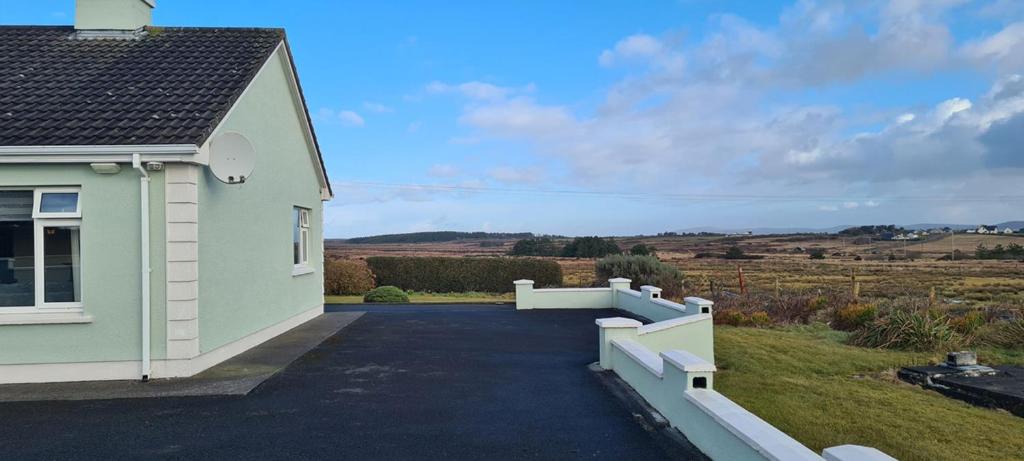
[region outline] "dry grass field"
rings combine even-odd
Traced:
[[[798,292],[851,289],[853,276],[860,282],[860,296],[871,298],[929,297],[934,289],[936,301],[951,305],[980,306],[995,304],[1024,307],[1024,261],[971,260],[939,261],[955,249],[972,256],[979,243],[990,248],[998,244],[1024,243],[1024,237],[1015,235],[985,235],[957,234],[952,238],[948,235],[932,236],[928,240],[912,242],[877,241],[855,243],[855,239],[828,235],[762,236],[723,237],[719,236],[680,236],[633,238],[623,237],[616,240],[624,250],[639,242],[656,247],[660,258],[679,267],[686,276],[684,291],[687,295],[710,296],[713,291],[739,293],[739,271],[741,267],[747,290],[767,292]],[[514,241],[489,242],[483,247],[478,239],[452,242],[413,244],[348,244],[337,241],[327,241],[328,257],[361,258],[372,256],[499,256],[508,252]],[[556,258],[563,268],[565,286],[590,286],[594,281],[594,260]],[[746,254],[759,256],[763,259],[739,260],[695,257],[701,253],[723,253],[732,245],[741,248]],[[814,248],[823,248],[827,257],[823,260],[810,260],[807,253]]]

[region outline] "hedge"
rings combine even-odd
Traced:
[[[535,287],[549,287],[562,285],[562,274],[560,265],[554,261],[530,258],[466,258],[444,257],[368,257],[366,262],[379,285],[393,285],[406,290],[445,293],[476,291],[481,292],[502,293],[514,291],[513,281],[520,279],[535,280]]]

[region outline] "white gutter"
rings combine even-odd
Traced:
[[[141,381],[148,381],[151,370],[151,352],[150,325],[151,321],[150,278],[151,274],[150,259],[150,250],[149,207],[150,203],[149,194],[150,178],[145,168],[142,164],[140,154],[132,154],[132,166],[141,173],[140,181],[141,203],[141,271],[142,281],[141,286],[142,308],[142,326],[142,352]]]

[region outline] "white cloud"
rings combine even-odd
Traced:
[[[361,127],[365,125],[365,120],[356,112],[349,110],[342,110],[338,111],[328,108],[320,108],[317,112],[314,118],[328,124],[336,124],[351,127]]]
[[[681,71],[685,63],[682,54],[673,50],[659,39],[645,34],[636,34],[624,38],[615,44],[613,48],[604,50],[598,57],[599,64],[605,67],[611,67],[621,63],[634,61],[646,63],[675,72]]]
[[[982,65],[990,63],[1005,71],[1024,71],[1024,22],[1013,22],[995,34],[968,42],[962,48],[963,54],[969,59]]]
[[[431,168],[427,171],[428,176],[440,178],[449,178],[457,176],[460,174],[459,168],[455,166],[447,164],[436,164],[431,166]]]
[[[506,166],[502,166],[491,169],[488,174],[491,178],[499,182],[509,184],[534,184],[540,182],[544,176],[544,171],[537,167],[521,168],[517,168]]]
[[[395,111],[392,107],[380,103],[369,101],[363,102],[363,108],[370,112],[377,113],[390,113]]]
[[[458,93],[467,98],[475,100],[498,100],[503,99],[514,92],[514,89],[495,85],[478,81],[472,81],[454,85],[445,83],[438,81],[434,81],[427,84],[425,88],[427,93],[434,94]]]

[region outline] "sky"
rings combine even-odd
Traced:
[[[336,196],[325,205],[325,235],[339,238],[388,233],[441,230],[523,232],[569,235],[635,235],[694,228],[827,227],[850,224],[985,223],[1024,219],[1024,0],[715,1],[711,0],[442,2],[258,1],[160,0],[154,14],[155,25],[285,27]],[[0,0],[0,24],[72,24],[73,0]]]

